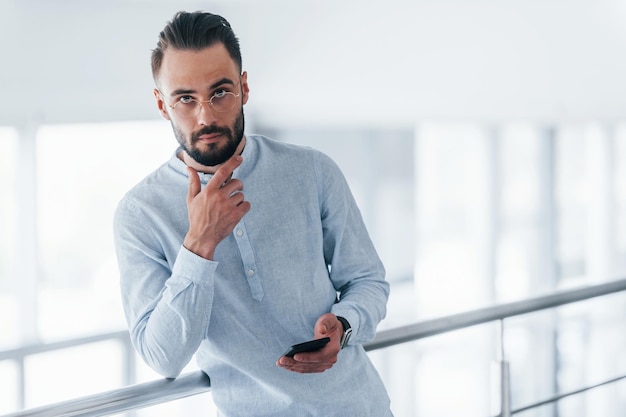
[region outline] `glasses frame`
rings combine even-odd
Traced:
[[[173,110],[176,115],[181,118],[186,119],[192,119],[196,117],[200,114],[200,109],[203,103],[208,103],[213,110],[218,113],[225,113],[236,107],[234,106],[227,110],[220,111],[215,107],[213,103],[213,99],[219,94],[216,92],[207,100],[198,100],[193,97],[192,101],[196,102],[195,113],[191,116],[186,117],[182,116],[177,112],[175,106],[182,102],[178,101],[172,105],[171,105],[166,102],[167,107]],[[238,93],[234,93],[226,90],[224,94],[232,95],[235,99],[241,96],[241,91]],[[157,90],[161,96],[161,97],[165,103],[164,94],[159,90]],[[241,79],[237,84],[240,89],[241,83]]]

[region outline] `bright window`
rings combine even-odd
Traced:
[[[16,225],[17,221],[16,210],[16,183],[18,151],[17,146],[17,132],[11,128],[0,128],[0,335],[0,349],[14,346],[19,342],[17,320],[18,314],[17,283],[15,279],[17,266],[14,262],[16,255],[15,251],[17,236]]]
[[[48,126],[41,128],[37,138],[38,182],[38,219],[42,265],[39,290],[39,328],[43,339],[59,339],[125,328],[119,292],[119,277],[112,238],[112,221],[115,208],[123,194],[146,175],[167,160],[176,147],[169,125],[163,122],[92,124],[64,126]]]

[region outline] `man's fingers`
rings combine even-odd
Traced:
[[[327,313],[319,317],[314,327],[314,334],[316,338],[327,336],[331,334],[336,330],[339,323],[335,315],[331,313]]]
[[[186,167],[189,175],[189,185],[187,199],[187,204],[189,204],[193,199],[201,190],[201,185],[199,177],[197,171],[190,167]]]
[[[276,364],[280,367],[293,372],[304,373],[316,373],[323,372],[331,368],[334,364],[334,362],[316,362],[318,361],[310,362],[298,361],[291,358],[281,357]]]
[[[230,200],[232,205],[235,206],[240,206],[242,203],[247,203],[249,206],[249,202],[246,202],[244,194],[240,192],[235,192],[230,195]],[[244,207],[241,208],[244,209]]]
[[[221,188],[223,184],[227,182],[232,176],[234,170],[242,163],[243,159],[240,155],[235,155],[228,160],[221,166],[217,170],[212,178],[207,185],[212,188]]]

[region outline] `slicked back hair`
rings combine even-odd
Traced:
[[[163,60],[164,52],[169,48],[198,51],[219,43],[223,44],[231,57],[237,65],[240,73],[242,69],[242,61],[239,42],[227,20],[220,16],[206,12],[189,12],[179,11],[159,34],[157,46],[152,52],[151,58],[152,74],[156,84]]]

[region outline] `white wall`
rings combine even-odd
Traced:
[[[0,0],[0,37],[4,40],[0,66],[0,124],[21,124],[33,119],[39,122],[56,122],[143,119],[158,117],[152,101],[149,56],[161,28],[178,9],[196,10],[203,8],[223,15],[231,22],[241,41],[252,90],[247,113],[260,123],[276,126],[329,124],[342,125],[411,125],[421,120],[530,120],[535,121],[622,120],[626,112],[626,53],[626,4],[618,0],[509,0],[390,0],[384,1],[359,0],[305,0],[158,1]]]

